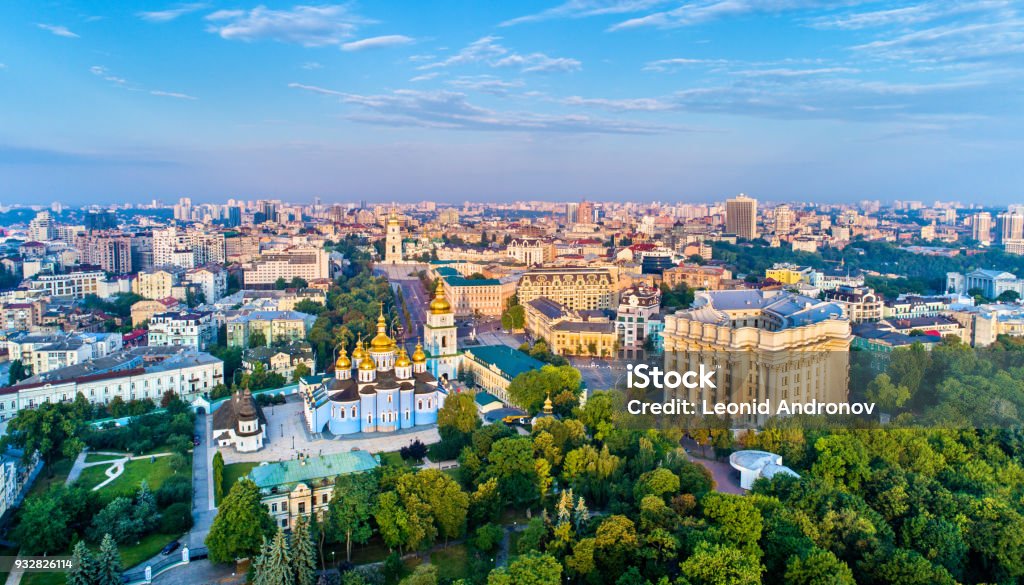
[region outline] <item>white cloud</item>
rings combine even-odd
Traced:
[[[177,92],[173,92],[158,90],[152,90],[148,93],[155,96],[168,97],[177,99],[190,100],[196,100],[199,98],[186,94]]]
[[[323,65],[318,62],[311,61],[302,64],[300,68],[307,70],[315,70],[322,69]]]
[[[207,7],[208,5],[204,3],[191,3],[180,5],[174,8],[156,11],[145,11],[136,13],[138,17],[149,22],[160,23],[172,21],[184,15],[198,11]]]
[[[624,14],[643,11],[657,6],[666,3],[666,0],[571,0],[565,3],[537,13],[515,18],[502,22],[500,26],[510,26],[524,23],[565,18],[582,18],[605,15]]]
[[[593,98],[585,98],[578,96],[573,96],[559,100],[563,105],[574,106],[595,107],[615,111],[641,111],[646,112],[667,111],[677,108],[671,102],[656,98],[639,98],[617,99]]]
[[[68,38],[78,38],[80,36],[71,31],[67,27],[60,25],[53,25],[40,23],[36,25],[41,29],[48,31],[57,36]]]
[[[642,70],[653,71],[666,71],[686,66],[697,65],[706,65],[710,64],[717,65],[722,65],[729,62],[721,59],[714,59],[710,60],[704,59],[680,58],[670,58],[651,61],[645,64]]]
[[[398,46],[410,44],[414,42],[413,38],[403,35],[385,35],[383,36],[371,37],[352,42],[344,43],[341,47],[343,51],[358,51],[368,49]]]
[[[412,82],[416,82],[427,81],[433,79],[437,77],[442,73],[435,71],[415,76],[408,81]]]
[[[127,81],[126,79],[113,75],[103,66],[90,66],[90,72],[95,75],[118,85],[126,85]]]
[[[773,14],[804,9],[826,8],[837,4],[834,0],[697,0],[684,3],[673,9],[653,13],[621,22],[611,27],[611,31],[649,26],[661,28],[673,28],[693,25],[729,17],[738,17],[750,14]],[[842,4],[856,4],[872,0],[847,0]]]
[[[562,57],[551,57],[543,53],[537,52],[529,54],[522,54],[514,52],[497,42],[502,37],[492,36],[486,36],[471,43],[454,55],[444,60],[421,65],[418,69],[425,70],[462,65],[483,63],[490,67],[499,68],[516,68],[525,73],[539,73],[575,71],[581,69],[581,62],[575,59]]]
[[[461,77],[447,81],[447,84],[462,90],[475,91],[501,96],[507,95],[509,91],[523,87],[524,83],[520,80],[506,81],[490,76],[481,76],[477,77]]]
[[[899,8],[847,13],[813,19],[810,24],[816,28],[854,30],[891,26],[908,26],[927,22],[946,17],[985,13],[1012,7],[1012,0],[965,0],[957,2],[925,2]]]
[[[363,113],[348,115],[350,120],[362,123],[399,127],[414,127],[457,130],[492,131],[547,132],[585,134],[658,134],[681,129],[671,127],[591,117],[584,115],[551,115],[522,112],[503,112],[480,107],[469,102],[465,94],[446,91],[430,91],[398,90],[388,94],[370,95],[352,94],[315,86],[292,83],[288,87],[339,98],[344,103],[358,107]]]
[[[359,25],[369,22],[353,14],[344,5],[324,5],[320,6],[296,6],[287,10],[274,10],[261,6],[248,10],[220,10],[205,17],[211,23],[209,30],[228,40],[239,40],[248,42],[268,40],[312,47],[339,45],[352,37]]]

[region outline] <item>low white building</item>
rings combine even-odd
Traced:
[[[148,342],[150,346],[181,346],[204,350],[215,341],[216,333],[216,325],[208,312],[169,312],[155,315],[151,318],[149,326],[149,338]]]
[[[729,459],[730,465],[740,473],[740,487],[746,490],[750,490],[757,479],[763,478],[770,479],[778,474],[784,474],[799,478],[799,474],[782,464],[782,456],[773,453],[756,450],[741,450],[731,454]]]

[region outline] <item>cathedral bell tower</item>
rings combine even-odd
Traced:
[[[403,262],[402,240],[401,227],[398,218],[392,210],[388,217],[386,224],[385,257],[384,264],[397,264]]]
[[[457,361],[458,357],[456,328],[454,314],[448,300],[446,299],[442,280],[438,279],[433,300],[430,302],[424,326],[424,342],[427,359],[427,368],[439,381],[453,380],[457,374]]]

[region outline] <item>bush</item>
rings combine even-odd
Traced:
[[[496,549],[504,537],[504,531],[501,527],[494,524],[489,523],[481,526],[476,530],[472,543],[478,549],[484,552],[490,552]]]
[[[190,477],[184,476],[176,475],[167,479],[155,493],[156,501],[161,508],[167,507],[173,504],[182,502],[186,503],[190,501],[192,492],[192,482]]]
[[[172,534],[183,533],[189,530],[193,524],[190,504],[183,502],[177,502],[167,507],[162,513],[160,518],[159,529],[161,533]]]

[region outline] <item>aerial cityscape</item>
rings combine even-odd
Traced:
[[[63,2],[0,5],[0,548],[0,585],[559,585],[839,585],[1024,584],[1024,197],[1020,192],[1022,13],[1014,0],[935,1],[574,0],[569,2],[288,4]]]

